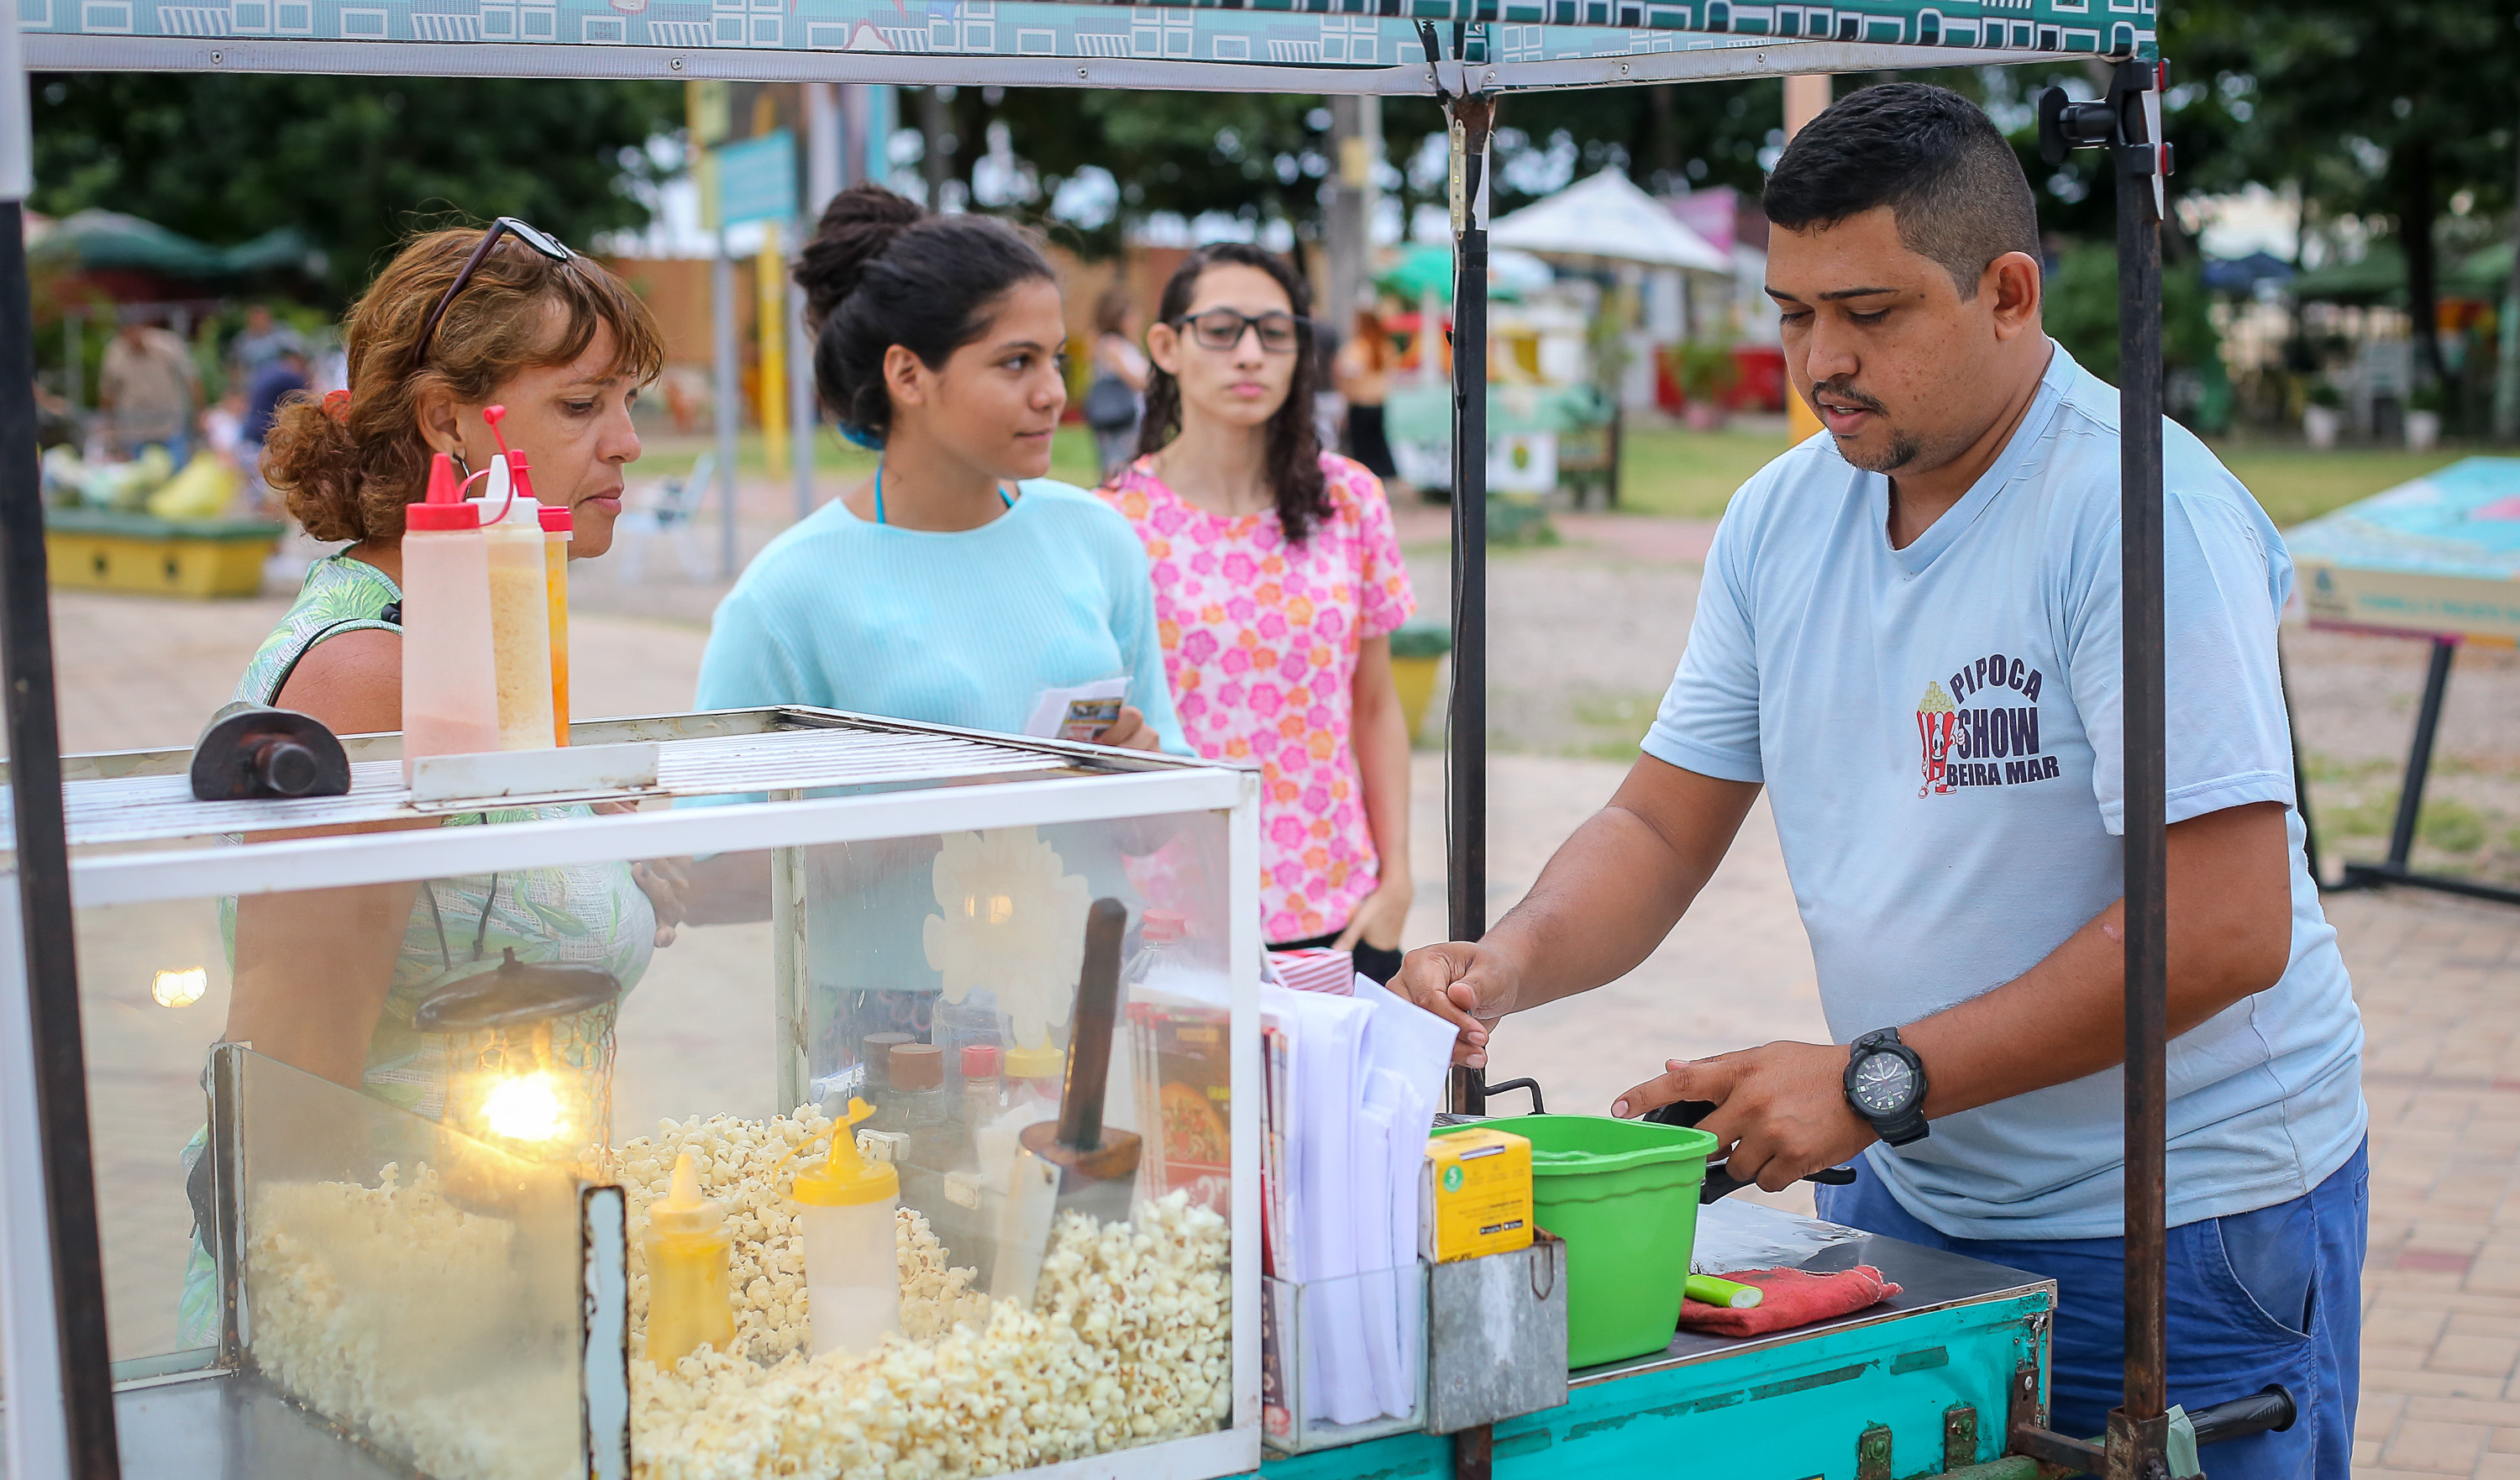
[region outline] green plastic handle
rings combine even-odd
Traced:
[[[1687,1298],[1722,1308],[1744,1310],[1757,1308],[1765,1297],[1759,1288],[1709,1276],[1693,1274],[1687,1278],[1686,1291]]]

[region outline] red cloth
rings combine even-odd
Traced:
[[[1677,1323],[1683,1328],[1715,1335],[1745,1336],[1774,1332],[1858,1312],[1899,1293],[1902,1287],[1885,1279],[1877,1268],[1859,1266],[1821,1276],[1786,1267],[1726,1274],[1719,1278],[1762,1289],[1764,1298],[1759,1306],[1741,1311],[1685,1299]]]

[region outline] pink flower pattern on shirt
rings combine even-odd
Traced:
[[[1290,545],[1275,511],[1228,520],[1184,502],[1141,458],[1102,492],[1135,526],[1148,551],[1168,678],[1187,739],[1202,757],[1256,762],[1262,774],[1263,927],[1269,941],[1297,940],[1341,929],[1378,880],[1378,865],[1350,739],[1354,675],[1361,642],[1392,633],[1414,612],[1414,599],[1384,492],[1372,472],[1343,457],[1323,455],[1332,512],[1302,545]]]

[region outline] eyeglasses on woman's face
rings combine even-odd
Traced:
[[[1257,331],[1262,351],[1273,354],[1292,353],[1298,346],[1301,332],[1310,327],[1310,321],[1282,310],[1271,310],[1255,316],[1221,307],[1176,320],[1177,326],[1188,329],[1197,346],[1212,351],[1232,351],[1239,345],[1246,333]]]

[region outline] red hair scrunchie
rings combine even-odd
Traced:
[[[350,402],[350,392],[345,388],[328,391],[321,400],[325,413],[338,421],[345,421]]]

